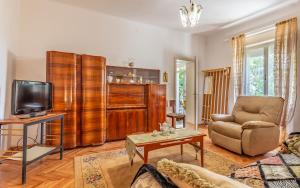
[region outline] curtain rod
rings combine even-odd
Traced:
[[[254,29],[250,31],[245,33],[245,37],[248,38],[246,37],[250,37],[260,34],[270,31],[275,30],[276,28],[274,24],[266,26],[256,29]],[[225,42],[227,42],[232,39],[230,37],[230,39],[228,38],[223,41]]]

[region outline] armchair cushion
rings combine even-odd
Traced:
[[[273,123],[262,121],[247,121],[249,122],[245,122],[242,126],[242,129],[250,129],[263,128],[276,127],[277,125]]]
[[[235,122],[242,124],[248,121],[254,121],[252,120],[270,122],[274,123],[278,125],[280,123],[282,110],[283,108],[284,101],[282,98],[278,97],[260,96],[262,97],[254,96],[239,96],[237,100],[234,108],[232,113],[235,119]]]
[[[228,114],[212,114],[211,117],[213,121],[221,121],[228,122],[232,122],[234,121],[234,117],[232,115]]]
[[[210,124],[209,126],[209,130],[212,131],[213,131],[225,136],[236,139],[241,139],[242,133],[242,126],[239,124],[233,122],[229,122],[217,121],[216,122],[212,122],[211,126]]]

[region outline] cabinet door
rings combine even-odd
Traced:
[[[82,73],[81,71],[82,79],[82,114],[81,135],[82,145],[100,144],[105,142],[106,134],[106,87],[105,88],[106,80],[106,67],[105,63],[106,59],[103,57],[98,56],[82,55]]]
[[[110,141],[120,140],[125,139],[127,135],[140,132],[145,132],[147,129],[147,110],[145,109],[124,109],[120,110],[107,110],[107,140]]]
[[[159,130],[160,128],[159,124],[165,122],[166,120],[166,85],[152,84],[148,86],[148,131],[151,132],[154,130]]]
[[[80,140],[81,106],[81,61],[80,56],[72,53],[68,53],[52,51],[48,51],[47,54],[47,81],[53,83],[53,107],[52,112],[61,112],[66,113],[65,117],[64,136],[64,140],[65,148],[71,148],[75,147],[80,144]],[[47,126],[47,133],[54,135],[60,135],[60,124],[58,121],[54,121]],[[50,144],[59,144],[59,139],[50,142]]]

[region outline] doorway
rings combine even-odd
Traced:
[[[195,61],[191,60],[177,59],[175,61],[175,99],[176,113],[183,114],[185,114],[185,117],[186,125],[196,125],[196,65]],[[183,122],[177,122],[177,126],[181,126]]]

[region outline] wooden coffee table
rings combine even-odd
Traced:
[[[165,136],[159,135],[155,137],[150,133],[131,135],[127,136],[126,143],[126,148],[129,158],[131,165],[133,164],[133,159],[136,154],[144,161],[144,165],[148,163],[148,153],[154,150],[177,145],[180,145],[181,155],[183,154],[183,144],[191,144],[194,148],[196,152],[196,160],[197,158],[197,154],[200,150],[201,162],[201,166],[204,167],[204,157],[203,153],[204,153],[203,149],[204,145],[203,139],[206,135],[197,131],[185,129],[180,129],[175,131],[175,134],[170,134],[169,136]],[[143,154],[137,149],[141,147],[144,147]]]

